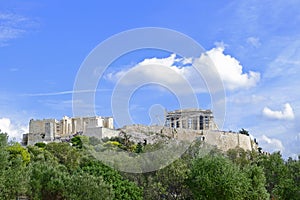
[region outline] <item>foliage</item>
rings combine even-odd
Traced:
[[[135,153],[142,153],[143,151],[143,146],[140,141],[136,146]]]
[[[243,128],[238,132],[241,134],[249,136],[249,132]]]
[[[186,162],[182,159],[178,159],[171,164],[164,168],[157,171],[155,178],[158,185],[161,185],[161,189],[160,196],[161,197],[168,199],[186,199],[190,197],[191,193],[189,189],[187,184],[185,184],[186,181],[190,172],[190,171]]]
[[[65,180],[68,174],[67,169],[63,166],[56,163],[48,162],[36,162],[31,164],[30,167],[30,192],[31,190],[30,197],[33,199],[63,199],[63,195],[65,188]]]
[[[263,167],[267,182],[267,187],[266,187],[272,198],[281,199],[300,199],[300,181],[299,179],[300,175],[299,170],[300,172],[300,160],[297,161],[290,159],[286,163],[282,158],[280,152],[276,152],[268,156],[262,156],[258,164]]]
[[[265,187],[266,183],[266,179],[262,168],[256,165],[247,165],[243,170],[245,173],[250,182],[250,184],[247,192],[246,199],[254,199],[252,200],[259,199],[269,199],[269,194],[266,189]]]
[[[43,142],[39,142],[34,145],[35,146],[36,146],[40,148],[45,148],[46,146],[47,145]]]
[[[51,153],[58,159],[59,163],[64,165],[71,170],[77,168],[79,164],[80,158],[80,154],[76,149],[71,147],[69,143],[48,143],[45,149]]]
[[[195,141],[187,151],[179,158],[167,166],[156,171],[140,174],[122,173],[106,165],[92,157],[89,150],[93,144],[103,144],[103,142],[89,139],[85,137],[79,136],[72,140],[72,146],[68,143],[59,143],[39,144],[25,148],[17,143],[7,143],[7,134],[0,131],[0,199],[15,199],[19,196],[26,196],[30,199],[124,199],[235,199],[255,200],[260,199],[300,199],[300,161],[289,158],[286,162],[278,151],[270,155],[262,154],[256,151],[248,151],[238,148],[232,149],[225,153],[218,150],[200,141]],[[106,145],[137,153],[143,153],[152,152],[163,147],[166,143],[146,144],[134,144],[124,132],[123,136],[105,140]]]
[[[204,156],[206,157],[196,159],[193,163],[191,170],[190,176],[188,180],[188,184],[193,194],[195,199],[245,199],[247,192],[250,183],[246,176],[239,168],[226,158],[219,156]]]
[[[82,172],[78,172],[69,176],[67,181],[66,182],[66,187],[64,192],[67,199],[89,200],[99,200],[97,199],[109,200],[114,199],[114,194],[113,190],[111,186],[105,183],[102,177],[96,177],[87,173]]]
[[[29,163],[30,161],[30,155],[27,150],[18,143],[16,143],[12,145],[7,147],[7,152],[8,150],[10,160],[12,160],[18,157],[20,157],[25,165]]]
[[[251,160],[250,159],[250,154],[249,150],[248,152],[241,148],[236,148],[234,149],[229,149],[226,153],[230,160],[234,162],[236,164],[242,167],[243,167],[250,164]]]
[[[8,137],[7,133],[2,133],[0,128],[0,148],[6,146],[7,144]]]
[[[24,194],[28,191],[28,177],[26,173],[26,167],[25,163],[30,162],[30,157],[25,153],[26,151],[25,149],[21,149],[19,144],[15,144],[10,148],[7,143],[7,134],[3,133],[2,134],[0,130],[0,199],[14,199],[16,196]]]
[[[142,190],[134,183],[127,180],[122,177],[120,173],[113,169],[105,165],[99,161],[90,159],[87,159],[83,161],[81,165],[81,169],[91,175],[97,177],[103,177],[104,182],[112,186],[115,195],[114,199],[142,199]]]
[[[79,149],[82,149],[84,144],[88,144],[89,143],[89,139],[88,137],[79,135],[80,136],[76,136],[71,139],[72,146],[73,146]]]
[[[141,142],[140,142],[136,144],[132,141],[130,140],[131,136],[126,133],[122,131],[118,137],[104,138],[103,137],[102,142],[104,142],[104,147],[112,149],[119,151],[124,151],[138,153],[142,153],[143,151],[143,146]],[[95,144],[93,141],[93,145],[95,146]],[[99,142],[98,143],[99,145]]]

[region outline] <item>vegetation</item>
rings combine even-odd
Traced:
[[[121,138],[107,139],[96,143],[88,138],[81,136],[73,138],[70,143],[39,143],[34,146],[23,147],[17,143],[8,143],[7,133],[0,133],[0,199],[16,199],[16,197],[25,196],[29,199],[137,199],[243,199],[251,200],[264,199],[300,199],[300,161],[290,158],[285,161],[279,152],[268,155],[262,154],[256,151],[245,151],[239,148],[232,149],[225,153],[209,148],[198,140],[180,158],[169,165],[156,171],[140,174],[132,174],[119,172],[92,157],[88,151],[93,147],[101,144],[103,148],[120,149],[130,152],[139,153],[153,151],[162,145],[152,145],[144,143],[134,144],[126,134]]]

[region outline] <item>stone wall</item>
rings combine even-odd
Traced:
[[[119,131],[112,129],[105,128],[101,127],[88,127],[84,133],[83,135],[90,137],[103,138],[107,137],[109,138],[118,136],[120,131]]]
[[[191,142],[197,138],[199,138],[203,141],[211,145],[215,146],[223,151],[238,147],[248,150],[257,149],[255,144],[249,136],[236,133],[222,131],[212,130],[196,130],[177,128],[177,129],[169,127],[161,126],[129,125],[117,130],[100,127],[87,127],[85,132],[82,134],[91,137],[102,138],[109,137],[107,138],[119,136],[119,133],[122,131],[132,136],[131,138],[135,143],[147,141],[148,144],[152,144],[156,142],[173,138],[180,140],[187,141]],[[33,145],[37,142],[44,142],[58,141],[59,139],[47,138],[45,134],[45,120],[35,120],[34,123],[30,123],[30,130],[35,132],[28,134],[28,145]],[[47,122],[55,124],[55,120],[48,120]],[[72,135],[68,136],[72,138]],[[54,129],[56,127],[51,127]]]
[[[226,151],[233,148],[239,147],[244,149],[245,150],[252,150],[251,142],[251,138],[248,136],[236,133],[227,132],[221,131],[211,131],[204,135],[205,139],[203,140],[209,144],[217,146],[217,147],[223,151]]]
[[[201,131],[186,129],[177,129],[161,126],[155,126],[133,125],[129,125],[131,126],[126,126],[120,129],[130,135],[133,135],[134,140],[138,141],[139,138],[141,142],[142,140],[147,139],[149,143],[153,143],[157,138],[160,134],[161,137],[166,136],[170,138],[175,138],[179,140],[189,141],[191,142],[197,138],[199,138],[203,141],[218,148],[223,151],[226,151],[233,148],[239,147],[245,150],[250,150],[255,149],[254,143],[250,137],[251,136],[244,135],[237,133],[221,131],[213,130],[205,130]]]

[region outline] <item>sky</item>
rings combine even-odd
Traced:
[[[54,118],[59,119],[65,116],[73,116],[72,104],[74,84],[83,62],[99,44],[116,34],[136,28],[155,27],[170,29],[186,35],[194,40],[204,48],[204,53],[194,57],[186,57],[170,52],[157,49],[141,49],[122,55],[111,63],[100,77],[95,93],[95,114],[102,116],[114,116],[123,101],[117,94],[114,98],[114,87],[119,86],[124,88],[133,87],[139,80],[151,80],[162,81],[169,86],[176,88],[184,96],[187,91],[181,77],[188,81],[199,102],[199,108],[211,109],[212,105],[211,95],[206,88],[204,79],[198,76],[193,66],[199,63],[206,64],[207,55],[213,63],[223,84],[226,95],[224,99],[226,112],[222,129],[236,131],[243,128],[249,131],[263,149],[270,152],[281,151],[284,156],[297,157],[300,153],[300,78],[300,10],[300,2],[296,0],[278,1],[260,1],[256,0],[242,1],[235,0],[227,1],[199,1],[195,0],[179,1],[115,1],[68,1],[48,0],[34,1],[0,0],[0,129],[18,140],[28,131],[28,123],[30,119]],[[153,124],[162,122],[163,109],[172,110],[180,108],[177,96],[166,87],[149,83],[136,89],[126,102],[133,123]],[[120,81],[125,74],[130,74],[129,78]],[[147,67],[161,65],[161,68]],[[86,84],[91,80],[87,76]]]

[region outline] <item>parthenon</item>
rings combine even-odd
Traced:
[[[177,110],[169,112],[166,113],[165,120],[165,126],[175,128],[180,128],[196,130],[218,130],[218,128],[214,121],[214,118],[211,110],[193,109],[184,109],[182,110]]]

